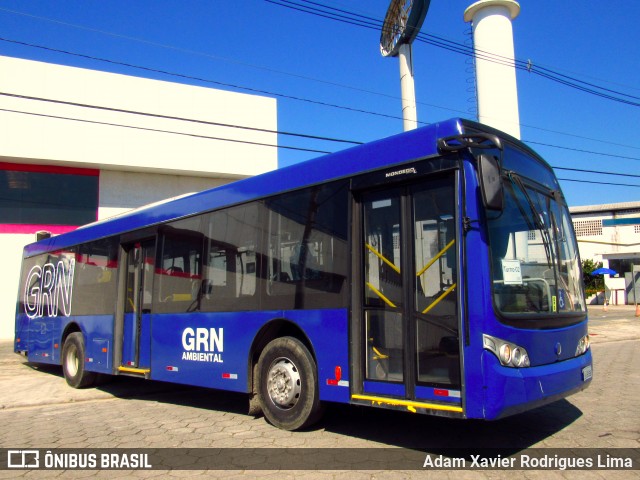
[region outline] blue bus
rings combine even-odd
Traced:
[[[111,375],[127,375],[162,381],[247,393],[251,412],[262,411],[270,424],[293,431],[317,422],[326,401],[372,406],[459,418],[497,419],[550,403],[586,388],[592,379],[592,362],[578,249],[569,212],[556,177],[548,164],[519,140],[476,122],[453,119],[209,190],[148,206],[25,246],[17,305],[15,351],[27,355],[29,361],[62,365],[66,383],[75,388],[88,387]]]

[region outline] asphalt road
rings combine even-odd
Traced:
[[[246,414],[247,400],[243,395],[121,377],[96,389],[76,390],[67,387],[59,367],[33,365],[11,351],[11,342],[0,343],[0,449],[162,448],[203,449],[204,454],[233,451],[254,453],[261,448],[268,456],[300,453],[296,448],[315,449],[333,448],[335,462],[366,452],[381,456],[390,448],[437,453],[443,449],[462,448],[477,449],[491,447],[514,453],[536,449],[583,449],[640,448],[640,410],[637,403],[640,396],[640,319],[630,307],[611,307],[604,313],[601,306],[590,309],[594,375],[592,386],[583,392],[536,410],[495,422],[461,421],[353,406],[329,405],[320,424],[304,432],[284,432]],[[64,470],[46,471],[0,470],[0,478],[164,478],[168,476],[202,475],[202,477],[329,478],[424,478],[435,471],[372,468],[366,462],[357,470],[264,470],[264,459],[257,453],[255,467],[238,470],[140,470],[136,471]],[[523,472],[527,478],[640,478],[638,470],[567,471],[555,470]],[[512,478],[515,472],[506,470],[456,471],[437,471],[438,478]],[[179,463],[181,452],[177,449],[173,459]]]

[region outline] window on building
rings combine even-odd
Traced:
[[[630,258],[625,259],[609,259],[609,268],[617,272],[620,277],[624,278],[626,273],[632,272],[634,264],[636,265],[640,263],[640,261],[636,259]]]
[[[586,236],[598,236],[603,234],[602,225],[602,220],[577,220],[573,221],[575,232],[577,237]]]
[[[95,221],[97,217],[99,180],[99,170],[7,163],[0,163],[0,224],[29,225],[57,225],[78,226]]]

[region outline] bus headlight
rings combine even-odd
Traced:
[[[503,343],[500,347],[499,351],[500,353],[499,358],[501,362],[503,365],[507,365],[511,362],[512,354],[512,350],[510,345],[506,343]]]
[[[578,346],[577,346],[575,355],[576,357],[581,355],[585,353],[589,350],[590,346],[590,339],[588,334],[582,337],[579,341]]]
[[[525,368],[530,366],[530,360],[527,351],[522,347],[514,344],[489,335],[485,334],[483,336],[483,344],[484,348],[492,352],[499,359],[500,363],[504,366],[519,368]]]

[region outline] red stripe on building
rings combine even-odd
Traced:
[[[60,234],[69,232],[77,229],[79,226],[57,225],[47,225],[25,224],[0,224],[0,234],[34,234],[37,232],[42,230],[51,232],[53,234]]]
[[[99,176],[100,170],[98,169],[81,168],[71,167],[64,167],[52,165],[23,164],[4,162],[0,162],[0,170],[15,171],[41,173],[64,174],[70,175],[93,176]]]

